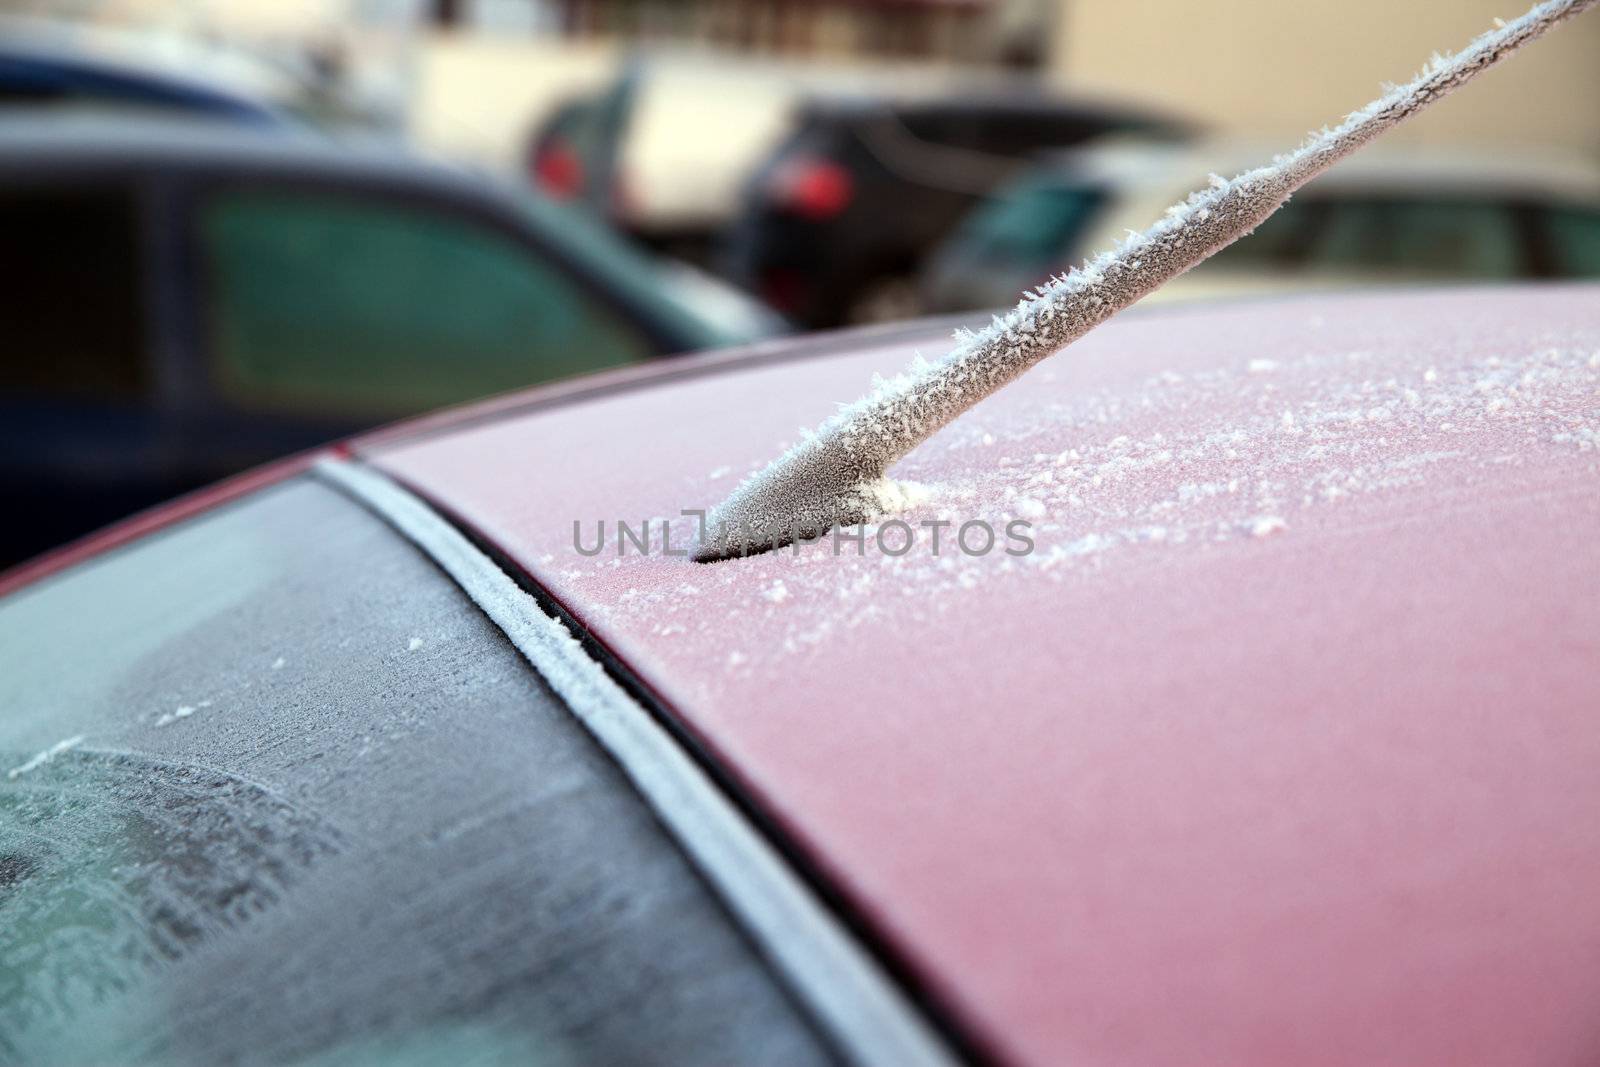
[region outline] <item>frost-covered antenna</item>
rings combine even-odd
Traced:
[[[1229,181],[1214,176],[1210,186],[1171,208],[1159,222],[1024,298],[1016,308],[976,335],[958,330],[956,348],[937,363],[918,363],[826,420],[814,433],[741,484],[710,516],[694,558],[703,562],[757,553],[880,517],[900,494],[886,476],[889,466],[967,409],[1129,305],[1257,227],[1299,187],[1388,128],[1439,99],[1558,23],[1591,7],[1597,0],[1546,0],[1512,22],[1501,23],[1452,57],[1435,56],[1421,73],[1331,128],[1312,135],[1300,148]]]

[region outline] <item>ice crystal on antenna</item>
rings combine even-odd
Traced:
[[[956,331],[956,347],[943,359],[877,382],[869,394],[835,413],[806,438],[744,482],[712,512],[694,558],[703,562],[756,553],[822,534],[832,527],[871,522],[902,496],[886,478],[890,466],[961,413],[1129,305],[1257,227],[1305,183],[1382,132],[1439,99],[1560,22],[1590,8],[1597,0],[1549,0],[1478,38],[1454,56],[1434,56],[1421,73],[1266,165],[1229,179],[1213,175],[1208,186],[1169,210],[1159,221],[1041,288],[978,334]]]

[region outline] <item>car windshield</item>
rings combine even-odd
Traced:
[[[386,526],[329,487],[305,477],[162,533],[0,602],[0,707],[0,1047],[0,1061],[34,1064],[264,1062],[562,1064],[675,1062],[821,1064],[833,1058],[615,765],[498,630],[436,567]]]

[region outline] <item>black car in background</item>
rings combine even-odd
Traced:
[[[876,99],[815,99],[804,106],[794,131],[757,171],[746,189],[743,210],[728,239],[722,263],[728,276],[804,327],[819,328],[904,317],[918,312],[916,277],[923,258],[974,204],[1011,176],[1039,149],[1081,144],[1114,133],[1174,141],[1186,135],[1181,124],[1141,111],[1067,101],[1028,92],[897,102]]]
[[[599,226],[529,193],[388,150],[340,146],[323,137],[261,133],[235,125],[103,116],[0,115],[0,495],[12,520],[0,526],[0,562],[13,562],[146,506],[259,463],[421,410],[593,370],[749,340],[775,331],[778,320],[742,294],[685,268],[644,258]]]

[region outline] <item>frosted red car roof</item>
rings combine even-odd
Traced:
[[[906,956],[962,1021],[1006,1059],[1028,1063],[1570,1062],[1594,1054],[1600,980],[1600,416],[1600,287],[1566,287],[1307,299],[1166,311],[1112,322],[926,443],[896,471],[926,493],[902,518],[1033,522],[1031,555],[930,552],[926,534],[902,557],[821,546],[706,566],[662,554],[617,556],[612,526],[709,505],[806,427],[914,354],[940,355],[943,337],[677,381],[371,448],[368,458],[469,522],[529,571],[671,706]],[[607,519],[608,551],[592,559],[574,551],[574,519],[587,546]],[[674,548],[689,543],[693,519],[675,519]]]

